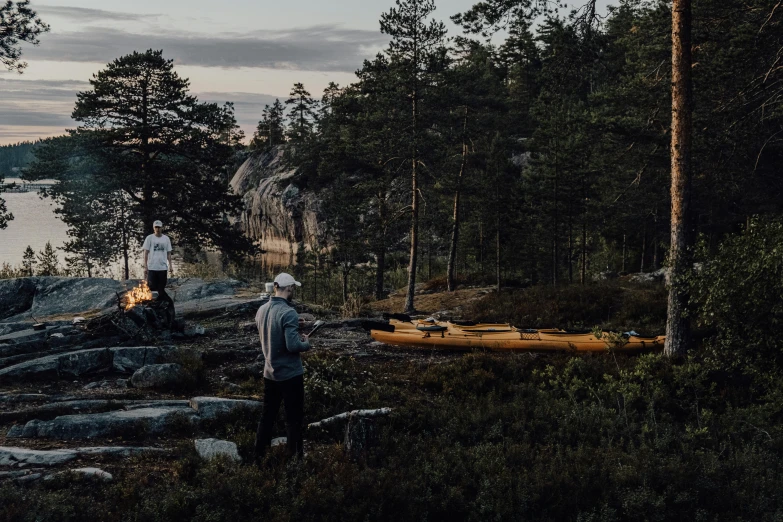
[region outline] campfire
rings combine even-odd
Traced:
[[[155,297],[153,293],[150,289],[146,280],[142,280],[138,287],[132,289],[125,293],[123,297],[124,301],[124,310],[127,311],[137,305],[152,301]]]

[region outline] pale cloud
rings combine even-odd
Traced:
[[[4,144],[36,138],[63,134],[67,128],[75,128],[78,124],[70,118],[76,99],[76,92],[90,90],[90,82],[75,80],[30,80],[0,77],[0,144]],[[247,135],[251,137],[266,104],[270,105],[278,98],[286,98],[266,94],[243,92],[233,92],[197,91],[192,93],[201,101],[221,104],[231,101],[234,105],[237,122]]]
[[[81,23],[85,23],[99,21],[120,21],[122,22],[151,20],[157,18],[159,14],[140,14],[114,11],[110,11],[99,9],[70,6],[45,5],[37,4],[34,6],[36,11],[42,18],[57,17],[63,18]]]
[[[37,60],[84,62],[107,62],[132,52],[150,49],[162,49],[165,57],[173,59],[176,64],[208,67],[239,68],[243,67],[294,70],[351,72],[360,67],[365,58],[371,57],[387,43],[388,37],[376,31],[343,28],[336,25],[319,25],[309,27],[281,30],[268,30],[239,33],[205,34],[184,32],[151,34],[130,32],[111,28],[88,27],[81,31],[53,33],[47,35],[46,45],[28,48],[25,55],[30,61]]]

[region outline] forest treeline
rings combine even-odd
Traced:
[[[31,162],[34,157],[33,148],[36,142],[25,141],[14,144],[4,145],[0,145],[0,178],[13,177],[18,177],[21,173],[21,169]]]
[[[197,101],[161,51],[137,52],[114,61],[91,80],[91,90],[79,93],[73,116],[80,126],[65,136],[43,141],[25,175],[31,179],[56,178],[62,181],[48,193],[61,204],[60,214],[70,228],[70,264],[87,269],[124,256],[143,238],[154,215],[163,216],[180,243],[192,249],[214,247],[239,257],[255,248],[226,222],[239,211],[239,198],[227,193],[227,181],[249,152],[285,145],[287,160],[299,170],[294,182],[302,189],[319,192],[325,224],[322,237],[306,238],[299,270],[330,268],[343,276],[346,291],[355,266],[372,267],[371,283],[355,290],[383,296],[390,267],[415,266],[420,277],[446,276],[451,289],[459,276],[496,284],[585,282],[601,271],[647,271],[663,266],[668,248],[670,224],[671,12],[667,1],[624,0],[600,17],[591,1],[565,18],[545,9],[547,2],[490,0],[452,17],[465,33],[449,36],[431,0],[404,0],[381,16],[380,26],[391,42],[380,54],[358,66],[356,82],[343,86],[333,84],[314,97],[301,82],[293,86],[290,97],[265,108],[250,144],[244,146],[230,103],[222,107]],[[782,12],[773,0],[699,0],[693,4],[694,113],[692,232],[714,251],[725,233],[740,231],[755,214],[780,214],[783,69]]]
[[[532,283],[582,282],[601,270],[644,271],[660,267],[668,249],[670,225],[671,13],[668,2],[623,1],[602,20],[586,6],[568,17],[544,16],[534,26],[536,11],[523,2],[478,3],[471,11],[452,17],[467,33],[449,40],[428,2],[403,2],[381,18],[381,29],[392,38],[388,48],[357,70],[358,82],[343,88],[332,84],[318,101],[301,99],[288,123],[301,187],[325,191],[328,227],[338,264],[345,267],[373,259],[377,268],[376,295],[381,296],[385,259],[397,257],[407,263],[417,251],[426,270],[434,259],[447,260],[449,286],[453,286],[454,268],[502,283],[503,278]],[[693,53],[694,113],[692,232],[714,249],[725,233],[739,231],[754,214],[779,214],[781,199],[780,159],[783,122],[781,110],[781,15],[774,1],[704,1],[694,2]],[[271,107],[261,122],[253,143],[272,145],[277,132]],[[498,45],[487,45],[481,36],[502,27],[508,36]]]

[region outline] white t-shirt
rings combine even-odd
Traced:
[[[169,237],[163,234],[159,238],[155,234],[151,234],[146,237],[143,245],[143,249],[149,252],[147,266],[148,270],[158,270],[163,271],[168,270],[168,266],[167,253],[173,251]]]

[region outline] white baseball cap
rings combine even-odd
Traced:
[[[290,286],[295,285],[301,287],[301,283],[295,280],[290,274],[286,273],[280,273],[275,277],[274,282],[281,288]]]
[[[153,227],[163,227],[163,223],[159,220],[155,220],[153,224]]]

